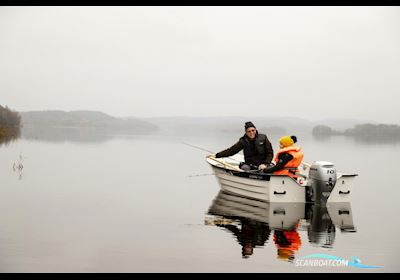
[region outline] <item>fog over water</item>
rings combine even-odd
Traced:
[[[400,125],[399,101],[400,83],[400,7],[364,7],[0,7],[0,105],[20,112],[23,126],[0,138],[0,272],[399,272],[400,246],[399,202],[400,188],[396,179],[400,141],[400,127],[379,123]],[[330,161],[341,172],[356,173],[351,202],[328,209],[309,204],[279,206],[223,193],[205,157],[208,153],[221,151],[235,143],[244,133],[243,124],[252,120],[260,133],[266,133],[276,153],[279,139],[284,135],[296,135],[307,162]],[[355,267],[298,267],[293,262],[310,254],[327,254],[378,268],[369,270]],[[279,228],[279,223],[291,226],[293,245],[290,258],[282,247],[286,236]],[[313,128],[320,124],[332,127],[333,133],[312,134]],[[343,131],[361,123],[371,123],[351,134]],[[244,256],[248,243],[252,243],[251,254]]]
[[[99,110],[115,116],[155,117],[160,116],[256,116],[299,117],[312,120],[334,118],[371,119],[379,122],[399,124],[400,115],[398,111],[400,82],[400,7],[364,7],[1,7],[0,12],[0,102],[18,111],[45,110]]]

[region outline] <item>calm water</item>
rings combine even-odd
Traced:
[[[200,137],[144,136],[104,136],[100,134],[68,133],[43,138],[28,134],[16,141],[0,146],[0,272],[381,272],[399,272],[400,246],[399,241],[400,186],[397,180],[399,144],[368,144],[341,137],[318,141],[310,137],[302,137],[299,142],[305,152],[305,161],[326,160],[334,163],[339,171],[359,173],[355,182],[352,202],[349,208],[355,230],[341,230],[339,224],[335,225],[325,209],[306,209],[299,207],[300,218],[296,232],[301,244],[293,251],[295,260],[310,254],[330,254],[346,259],[356,256],[366,265],[384,266],[379,269],[364,269],[352,267],[300,267],[278,255],[278,243],[280,233],[270,229],[268,225],[249,219],[229,220],[209,213],[209,209],[224,198],[219,195],[219,186],[204,158],[206,153],[182,144],[182,141],[216,151],[233,144],[239,135]],[[242,257],[242,248],[246,240],[256,246],[247,259]],[[270,136],[275,150],[278,136]],[[309,212],[313,211],[312,219],[306,219]],[[21,162],[23,169],[17,168]]]

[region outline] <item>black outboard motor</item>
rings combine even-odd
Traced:
[[[336,170],[334,164],[330,162],[322,161],[315,161],[310,168],[308,181],[307,188],[307,195],[309,200],[316,204],[325,205],[336,183],[337,177]]]

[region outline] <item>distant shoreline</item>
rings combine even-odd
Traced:
[[[250,119],[238,116],[226,117],[179,117],[151,118],[141,119],[132,117],[124,118],[114,117],[99,111],[90,111],[80,110],[72,111],[48,110],[46,111],[30,111],[17,113],[21,119],[20,127],[26,136],[35,137],[53,134],[58,134],[60,130],[79,130],[83,133],[95,133],[118,134],[152,134],[186,136],[184,135],[199,136],[206,135],[243,134],[243,122]],[[335,136],[342,136],[351,137],[360,141],[400,141],[400,126],[396,125],[369,123],[358,120],[334,119],[327,120],[326,124],[320,124],[300,118],[289,117],[285,118],[273,117],[256,117],[251,119],[255,124],[259,132],[276,137],[286,135],[311,135],[318,138],[323,138]],[[0,136],[5,134],[5,129],[1,129]]]

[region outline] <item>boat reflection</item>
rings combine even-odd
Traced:
[[[332,248],[335,240],[336,232],[336,228],[340,229],[341,232],[356,232],[353,222],[350,203],[333,203],[326,206],[312,205],[307,205],[307,216],[306,216],[308,225],[307,228],[309,242],[313,246],[327,248]]]
[[[206,225],[214,225],[225,229],[233,235],[242,248],[242,257],[247,258],[252,255],[255,247],[263,247],[269,238],[271,232],[268,224],[246,218],[238,217],[233,220],[225,218],[221,219],[210,219],[206,220]]]
[[[220,227],[230,232],[241,246],[243,258],[249,258],[254,252],[254,248],[266,246],[271,235],[272,235],[274,245],[277,250],[277,258],[281,260],[292,262],[302,245],[302,241],[300,237],[299,231],[307,232],[308,239],[309,243],[313,246],[328,248],[332,248],[335,240],[336,228],[340,229],[341,232],[356,232],[353,222],[350,203],[329,203],[323,206],[305,203],[274,203],[257,200],[225,192],[221,190],[215,198],[208,210],[205,222],[206,225],[211,225]]]

